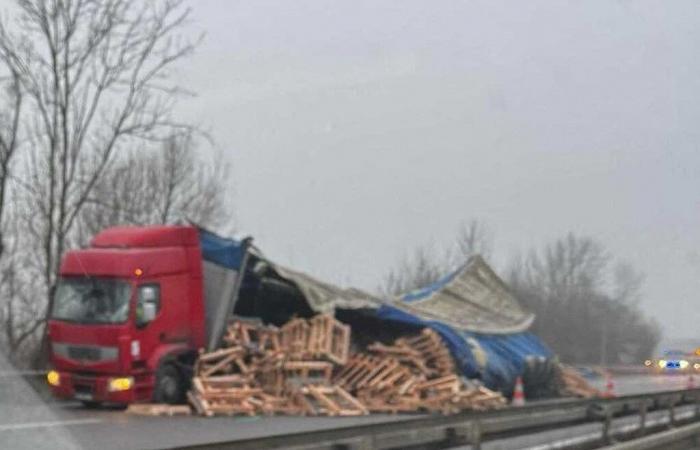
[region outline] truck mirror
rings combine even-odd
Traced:
[[[136,324],[138,327],[142,327],[154,320],[160,308],[160,290],[159,285],[149,284],[140,286],[138,291],[138,295],[136,315]]]

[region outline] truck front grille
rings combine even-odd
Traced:
[[[75,384],[74,385],[73,387],[76,394],[91,395],[93,394],[93,385]]]
[[[55,343],[52,344],[52,349],[55,354],[64,358],[80,361],[97,362],[116,361],[118,356],[118,351],[117,347],[99,346],[80,345],[61,343]]]

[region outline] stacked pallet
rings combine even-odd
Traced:
[[[504,397],[500,394],[464,381],[456,375],[454,364],[448,350],[437,333],[429,329],[424,329],[418,336],[397,339],[391,346],[378,343],[368,346],[368,354],[358,354],[351,358],[349,362],[338,370],[333,383],[344,388],[353,393],[373,412],[411,412],[420,410],[450,414],[466,409],[480,410],[500,407],[506,404]]]
[[[367,414],[371,412],[400,412],[433,411],[447,414],[466,409],[482,409],[502,407],[505,399],[499,394],[469,383],[458,377],[450,354],[439,335],[426,328],[419,334],[398,339],[390,345],[378,343],[371,344],[365,353],[350,355],[350,327],[339,322],[329,315],[319,315],[309,319],[293,319],[280,328],[240,321],[230,324],[223,340],[224,348],[208,353],[200,353],[188,398],[195,411],[202,415],[233,415],[278,414],[346,416]]]
[[[572,396],[584,398],[599,397],[603,396],[599,390],[594,388],[581,376],[577,370],[569,366],[561,365],[560,368],[560,380],[562,385],[561,392],[562,396]]]
[[[321,315],[308,320],[294,319],[280,328],[239,321],[230,324],[223,340],[225,347],[213,352],[200,354],[195,366],[192,389],[188,394],[188,400],[198,414],[205,415],[230,415],[283,414],[306,415],[337,415],[342,416],[368,414],[365,407],[341,387],[330,385],[334,366],[347,362],[349,348],[350,328],[327,315]]]

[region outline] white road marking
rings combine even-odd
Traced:
[[[78,419],[74,420],[51,421],[43,422],[32,422],[0,425],[0,432],[17,430],[38,428],[57,427],[63,427],[68,426],[101,423],[103,420],[95,419]]]

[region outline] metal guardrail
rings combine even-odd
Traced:
[[[700,441],[698,438],[700,435],[700,423],[694,423],[692,424],[669,430],[656,433],[655,434],[626,442],[606,447],[602,450],[642,450],[667,449],[676,444],[682,443],[686,444],[688,449],[691,446],[696,449]]]
[[[442,448],[464,445],[471,445],[473,449],[478,450],[485,441],[523,435],[589,423],[602,423],[600,441],[604,444],[613,442],[612,422],[614,418],[638,415],[639,419],[638,435],[646,433],[647,415],[651,411],[668,410],[670,426],[677,424],[676,410],[679,406],[695,405],[692,421],[700,420],[700,389],[680,391],[669,391],[647,394],[631,395],[607,399],[561,400],[533,403],[520,407],[512,407],[496,411],[470,412],[449,416],[430,416],[412,417],[400,421],[347,426],[321,430],[289,433],[248,439],[230,440],[180,447],[184,449],[230,449],[241,450],[265,448],[344,449],[388,449],[427,446]]]

